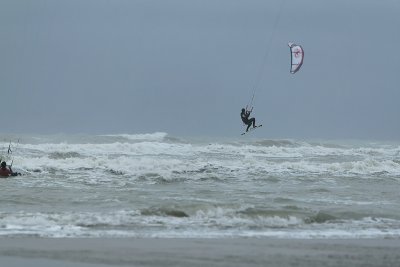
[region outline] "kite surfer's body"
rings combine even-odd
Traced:
[[[20,173],[14,173],[11,168],[11,166],[7,166],[6,162],[4,160],[1,164],[0,171],[0,177],[4,178],[7,177],[12,176],[16,176]]]
[[[253,128],[255,128],[258,126],[255,126],[255,118],[249,118],[250,115],[252,111],[250,109],[250,111],[243,108],[242,107],[241,114],[241,118],[244,124],[248,125],[247,126],[246,132],[248,131],[251,125],[253,125]]]

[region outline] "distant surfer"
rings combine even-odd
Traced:
[[[254,128],[258,127],[255,124],[255,118],[249,118],[250,115],[252,111],[252,109],[250,110],[248,110],[244,108],[242,108],[241,113],[241,118],[244,124],[248,125],[246,131],[247,133],[251,125],[253,125],[253,129]]]
[[[11,168],[11,166],[7,166],[6,162],[4,160],[1,164],[0,171],[0,177],[4,178],[7,177],[12,176],[16,176],[20,174],[18,173],[14,173]]]

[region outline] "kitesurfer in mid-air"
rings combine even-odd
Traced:
[[[16,176],[20,174],[18,173],[14,173],[11,168],[11,166],[7,166],[6,162],[4,160],[2,163],[1,161],[0,173],[0,177],[1,177],[5,178],[3,177]]]
[[[255,118],[249,118],[250,115],[252,111],[252,109],[250,110],[248,110],[244,108],[242,108],[241,113],[241,118],[244,124],[248,125],[247,126],[246,132],[248,131],[251,125],[253,125],[253,129],[254,128],[258,127],[255,124]]]

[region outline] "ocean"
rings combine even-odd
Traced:
[[[348,140],[274,140],[248,137],[226,138],[175,137],[166,133],[95,135],[0,135],[0,153],[22,176],[0,179],[0,237],[69,237],[74,238],[97,237],[214,238],[247,237],[301,238],[305,239],[328,238],[400,238],[400,142],[379,142]],[[12,153],[6,153],[11,142]]]

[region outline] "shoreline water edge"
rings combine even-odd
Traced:
[[[137,239],[129,238],[0,238],[0,263],[4,266],[40,266],[44,267],[57,266],[67,267],[72,266],[86,267],[93,266],[219,266],[223,267],[234,266],[298,266],[302,267],[333,266],[341,267],[350,266],[398,266],[400,262],[400,239],[288,239],[254,238],[202,239],[193,239],[189,238],[173,239],[166,238],[162,239],[154,238]]]

